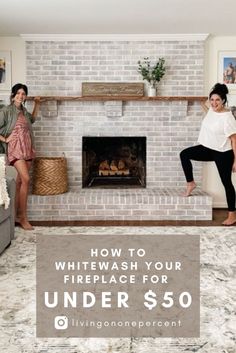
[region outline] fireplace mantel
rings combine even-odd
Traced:
[[[186,101],[190,102],[199,101],[203,101],[207,100],[207,96],[158,96],[152,97],[142,96],[144,97],[136,96],[93,96],[89,97],[81,96],[39,96],[42,101],[42,102],[49,101]],[[35,96],[30,96],[26,98],[28,99],[26,100],[34,100]]]
[[[136,96],[117,96],[113,95],[113,96],[54,96],[39,96],[42,103],[46,103],[44,107],[42,112],[43,116],[47,117],[58,116],[58,103],[64,101],[77,101],[81,102],[92,101],[103,102],[105,109],[105,115],[108,117],[121,117],[123,114],[122,107],[124,102],[132,101],[141,102],[160,102],[187,101],[188,104],[194,102],[202,102],[207,100],[207,96],[158,96],[152,97],[142,96],[144,97]],[[30,96],[26,99],[30,101],[34,100],[35,96]]]

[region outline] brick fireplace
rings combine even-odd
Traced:
[[[122,108],[122,116],[107,116],[105,103],[101,101],[62,101],[56,106],[54,101],[42,104],[40,116],[34,126],[37,156],[59,156],[64,152],[68,162],[69,192],[63,195],[51,196],[43,196],[29,195],[29,215],[32,220],[176,220],[206,220],[212,218],[212,199],[199,188],[192,197],[185,198],[180,195],[185,182],[179,159],[179,152],[184,148],[196,142],[202,116],[202,112],[199,102],[183,101],[124,101]],[[168,68],[167,73],[158,89],[160,95],[195,96],[203,94],[204,41],[102,42],[41,42],[26,42],[27,72],[27,83],[30,89],[30,95],[81,95],[81,82],[110,81],[130,82],[141,81],[137,71],[137,61],[145,55],[154,59],[161,56],[165,57]],[[125,163],[123,169],[131,173],[131,165],[127,165],[120,154],[122,150],[126,156],[132,157],[132,148],[127,146],[126,139],[139,138],[145,142],[135,142],[136,174],[139,166],[139,185],[124,185],[124,180],[133,175],[105,175],[108,185],[101,185],[101,178],[87,188],[93,179],[87,175],[95,171],[89,164],[99,149],[97,145],[93,153],[91,142],[102,138],[113,138],[119,146],[113,150],[113,156],[104,157],[105,150],[100,151],[103,156],[95,161],[96,168],[106,160],[115,162],[117,168],[120,159]],[[199,162],[195,167],[196,180],[201,187],[202,169]],[[114,177],[115,183],[110,185],[109,176]]]

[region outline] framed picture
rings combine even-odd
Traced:
[[[0,49],[0,90],[10,90],[11,88],[11,55],[10,51],[1,51]]]
[[[219,52],[219,58],[218,75],[218,79],[220,83],[225,83],[228,87],[230,89],[236,89],[236,51],[221,51],[223,52]]]
[[[0,110],[3,106],[8,105],[10,104],[10,93],[6,94],[1,94],[0,92]]]

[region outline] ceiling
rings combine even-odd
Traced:
[[[187,34],[208,33],[214,35],[225,35],[230,36],[236,35],[235,0],[128,0],[42,0],[38,1],[30,0],[7,0],[1,1],[0,12],[0,36],[17,36],[21,34],[169,34],[178,33]]]

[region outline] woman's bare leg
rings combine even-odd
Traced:
[[[16,222],[19,222],[20,209],[19,208],[19,199],[21,183],[21,179],[18,173],[17,174],[16,183],[16,187],[15,204],[15,218]]]
[[[31,224],[29,222],[27,216],[27,203],[28,197],[29,183],[30,179],[29,172],[31,164],[31,162],[27,162],[23,160],[19,160],[15,162],[14,166],[17,170],[20,181],[18,186],[16,199],[17,207],[17,214],[18,220],[23,229],[28,230],[32,230],[33,228]]]

